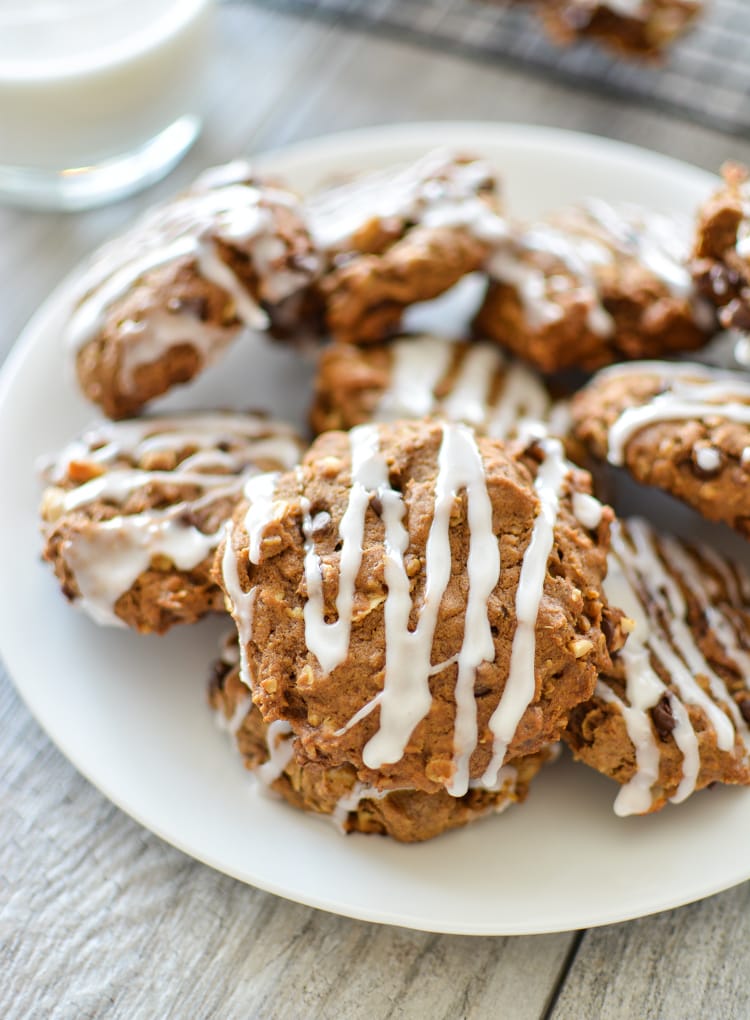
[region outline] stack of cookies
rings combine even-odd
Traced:
[[[65,595],[98,622],[158,633],[218,611],[234,619],[210,673],[209,702],[256,780],[296,807],[330,817],[344,830],[386,834],[403,841],[424,840],[525,799],[533,777],[567,745],[576,759],[617,781],[617,814],[646,814],[716,782],[750,785],[750,576],[712,548],[689,545],[639,519],[618,519],[601,495],[615,467],[750,537],[750,390],[742,376],[668,358],[705,346],[723,324],[740,327],[750,291],[750,197],[740,169],[728,168],[724,190],[696,212],[697,229],[639,207],[610,205],[595,197],[533,223],[517,222],[503,204],[494,168],[467,154],[430,153],[416,163],[345,182],[303,200],[240,162],[205,174],[189,192],[151,214],[93,258],[66,330],[81,389],[108,415],[46,463],[41,514],[45,552]],[[308,437],[257,412],[220,410],[136,417],[152,399],[194,378],[228,348],[260,333],[274,343],[317,340]],[[410,308],[451,294],[469,278],[482,292],[460,338],[405,332]]]

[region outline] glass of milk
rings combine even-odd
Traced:
[[[0,202],[50,209],[84,209],[125,196],[161,178],[183,157],[200,130],[201,87],[213,38],[213,0],[0,0]]]

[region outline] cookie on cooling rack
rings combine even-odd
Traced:
[[[612,367],[599,372],[571,403],[574,435],[595,457],[626,468],[638,482],[657,487],[684,501],[709,520],[721,521],[750,537],[750,384],[740,375],[682,362],[640,362]]]
[[[65,329],[81,390],[111,418],[133,416],[147,403],[176,384],[188,382],[212,362],[243,329],[289,331],[300,325],[321,266],[297,198],[283,187],[260,182],[247,164],[240,162],[206,172],[188,192],[146,214],[128,232],[107,244],[94,256],[79,285],[79,295]]]
[[[546,373],[575,367],[589,371],[609,363],[695,349],[705,344],[717,330],[712,308],[696,294],[688,267],[689,241],[687,227],[670,217],[630,205],[615,205],[592,198],[580,206],[557,212],[538,222],[516,230],[512,242],[496,251],[486,265],[491,284],[474,323],[478,334],[489,337]]]
[[[637,0],[623,3],[619,0],[536,0],[538,13],[551,37],[565,46],[581,38],[590,38],[623,55],[651,58],[658,57],[681,35],[690,28],[705,7],[704,0]]]
[[[237,637],[234,632],[223,640],[221,652],[212,669],[209,687],[209,701],[222,728],[228,730],[246,768],[252,771],[259,781],[297,808],[330,817],[343,831],[387,835],[401,842],[423,841],[491,814],[495,814],[526,799],[530,783],[541,767],[555,756],[554,748],[510,762],[502,768],[494,790],[473,784],[462,797],[452,797],[444,790],[431,794],[411,789],[402,789],[389,792],[359,782],[354,769],[350,765],[328,766],[298,756],[299,748],[289,724],[278,721],[267,726],[240,677]]]
[[[466,425],[434,422],[401,422],[389,425],[361,425],[347,434],[333,431],[318,437],[296,472],[251,479],[217,559],[218,573],[242,641],[245,679],[266,722],[288,722],[305,757],[325,766],[350,764],[360,782],[382,789],[406,788],[464,796],[473,780],[493,789],[504,762],[541,751],[560,734],[571,708],[591,695],[599,672],[609,664],[609,648],[602,629],[606,605],[601,595],[612,512],[590,496],[590,477],[564,460],[560,441],[543,437],[515,446],[477,436]],[[619,641],[616,613],[606,623],[612,648]]]
[[[750,576],[709,547],[689,545],[671,536],[660,535],[645,521],[636,519],[613,523],[609,570],[604,591],[628,615],[631,632],[624,647],[613,657],[614,669],[601,674],[593,698],[573,709],[564,738],[578,759],[623,784],[614,808],[621,815],[649,813],[669,803],[682,803],[691,793],[714,782],[750,785]]]
[[[51,563],[66,596],[100,623],[130,626],[138,631],[162,633],[176,623],[191,623],[210,611],[223,611],[223,594],[211,578],[211,567],[223,525],[235,509],[247,477],[262,471],[291,468],[301,456],[302,445],[291,428],[255,415],[213,412],[169,417],[157,417],[94,425],[43,468],[45,488],[41,508],[45,560]]]

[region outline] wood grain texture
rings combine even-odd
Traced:
[[[687,1017],[721,1018],[725,1020],[746,1020],[750,1015],[750,988],[744,977],[746,949],[750,935],[750,885],[746,884],[697,904],[628,923],[586,932],[549,1020],[579,1020],[583,1017],[613,1020],[632,1017],[647,1020],[683,1020]]]
[[[3,821],[0,845],[0,969],[0,1015],[4,1017],[256,1017],[303,1018],[467,1017],[507,1015],[529,1020],[539,1017],[562,966],[571,935],[499,939],[438,936],[350,921],[288,902],[243,885],[193,861],[138,826],[99,795],[46,740],[3,676],[0,680],[0,793]]]
[[[0,669],[0,1016],[10,1019],[30,1017],[142,1017],[383,1018],[576,1017],[741,1017],[750,1015],[747,986],[740,980],[750,885],[682,910],[586,934],[579,943],[574,934],[506,939],[437,936],[354,922],[287,902],[235,882],[185,857],[123,815],[76,773],[33,722]],[[221,8],[221,57],[207,97],[208,125],[195,149],[167,182],[108,209],[72,216],[0,210],[0,356],[55,283],[104,238],[122,228],[143,208],[185,184],[205,165],[334,130],[398,120],[480,118],[544,123],[608,134],[676,155],[712,169],[729,155],[750,160],[750,148],[723,136],[518,73],[343,29],[333,23],[311,22],[234,2]]]

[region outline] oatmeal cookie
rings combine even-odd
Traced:
[[[64,332],[74,359],[78,381],[85,395],[113,419],[134,415],[153,398],[199,374],[246,326],[256,330],[288,330],[306,305],[321,266],[297,198],[284,188],[258,181],[248,165],[240,162],[205,173],[190,191],[146,214],[129,232],[105,245],[94,257],[79,286],[79,296]]]
[[[660,488],[688,504],[709,520],[724,522],[750,538],[750,385],[742,375],[687,363],[640,362],[603,369],[572,401],[573,433],[594,457],[626,468],[638,482]]]
[[[443,337],[423,335],[404,335],[389,342],[360,348],[349,344],[333,344],[322,351],[315,383],[315,398],[311,413],[311,423],[316,433],[334,429],[345,429],[371,421],[391,421],[429,416],[463,422],[494,438],[513,437],[524,423],[547,421],[552,411],[551,398],[542,380],[522,364],[506,358],[497,345],[491,343],[455,341]]]
[[[354,768],[348,765],[328,767],[298,755],[299,748],[288,723],[278,722],[267,725],[240,678],[236,632],[224,642],[221,656],[214,665],[209,685],[209,702],[220,725],[229,732],[245,766],[265,785],[296,808],[330,817],[344,833],[356,832],[384,834],[402,842],[424,841],[525,800],[531,781],[543,764],[554,757],[555,749],[551,747],[538,754],[515,760],[504,766],[495,789],[490,790],[474,784],[462,797],[453,797],[443,790],[433,794],[407,789],[385,792],[358,782]]]
[[[217,559],[218,572],[241,639],[243,675],[266,722],[289,722],[304,756],[325,766],[351,764],[360,782],[382,789],[406,788],[463,796],[475,779],[493,788],[502,765],[511,759],[539,752],[557,738],[571,709],[589,696],[610,655],[602,627],[606,607],[601,593],[612,513],[590,495],[590,477],[564,460],[560,441],[543,437],[516,445],[477,436],[465,425],[425,421],[359,426],[349,433],[329,432],[318,438],[295,472],[251,479]],[[617,639],[616,613],[605,628]]]
[[[750,332],[750,187],[747,168],[735,163],[727,163],[722,169],[723,187],[708,199],[699,212],[697,233],[692,270],[698,287],[720,310],[720,321],[725,328],[736,328],[744,332]]]
[[[626,612],[632,631],[623,649],[614,656],[614,669],[600,677],[593,698],[572,710],[564,738],[577,758],[623,784],[614,807],[619,815],[647,813],[684,800],[693,792],[715,782],[750,785],[750,607],[750,576],[710,548],[687,545],[678,539],[658,534],[647,522],[636,519],[613,524],[609,571],[604,586],[608,599]]]
[[[704,0],[605,0],[536,0],[539,14],[546,29],[554,41],[566,46],[580,38],[592,38],[618,53],[626,56],[649,58],[660,57],[677,38],[690,28],[705,7]]]
[[[327,301],[327,314],[329,329],[337,340],[360,343],[376,342],[397,331],[405,307],[439,296],[468,274],[481,269],[491,251],[507,237],[494,175],[484,160],[432,152],[412,166],[375,173],[314,196],[306,206],[315,242],[328,256],[333,266],[321,285]]]
[[[95,424],[42,470],[46,485],[41,508],[45,559],[52,564],[65,595],[99,623],[129,626],[139,631],[162,633],[174,624],[193,622],[207,612],[223,610],[223,595],[211,578],[211,567],[221,530],[240,499],[243,484],[251,474],[274,469],[288,469],[298,461],[303,447],[291,428],[252,414],[212,413]]]
[[[717,330],[711,307],[695,293],[688,265],[689,244],[687,227],[671,217],[630,205],[614,205],[592,198],[582,205],[551,214],[543,221],[518,229],[511,244],[497,250],[487,264],[491,284],[475,321],[475,329],[547,373],[574,367],[589,371],[612,362],[695,349],[705,344]]]

